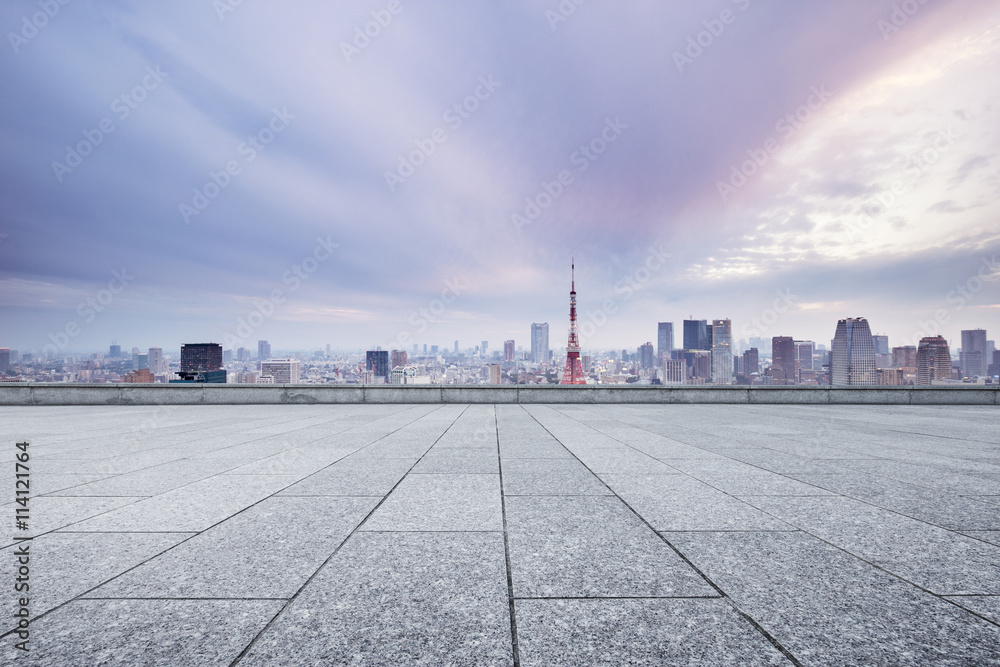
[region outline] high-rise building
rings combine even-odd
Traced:
[[[408,364],[408,356],[406,351],[400,350],[391,350],[390,363],[391,368],[404,367]]]
[[[716,384],[732,384],[733,378],[733,366],[731,322],[728,318],[723,320],[713,320],[712,329],[712,382]]]
[[[497,385],[501,384],[502,380],[502,376],[501,367],[499,364],[491,364],[489,367],[489,384],[493,385]]]
[[[586,377],[583,372],[580,356],[580,350],[577,326],[575,280],[575,261],[571,266],[570,318],[566,361],[562,378],[560,385],[581,385],[586,384]]]
[[[149,370],[155,375],[161,375],[167,372],[166,366],[164,362],[162,349],[158,347],[148,348],[147,358]]]
[[[748,376],[760,372],[759,361],[759,353],[758,348],[753,347],[743,353],[742,358],[743,373]]]
[[[378,378],[382,378],[381,383],[388,384],[390,371],[389,364],[389,352],[384,350],[366,351],[366,370],[372,371],[376,379],[376,382],[379,382]]]
[[[835,334],[831,358],[831,385],[868,386],[878,385],[875,363],[875,349],[868,321],[864,318],[848,318],[839,320]]]
[[[669,357],[674,348],[673,326],[673,322],[659,322],[657,333],[657,359],[662,360]]]
[[[683,342],[685,350],[711,350],[709,338],[706,320],[683,320]]]
[[[459,351],[459,342],[460,341],[456,340],[454,342],[454,352],[456,355]]]
[[[548,323],[533,323],[531,326],[531,352],[532,360],[536,363],[548,363],[549,359],[549,327]]]
[[[1000,350],[994,350],[992,353],[992,360],[987,369],[987,376],[995,378],[1000,375]]]
[[[652,342],[648,342],[638,348],[638,360],[641,369],[646,370],[655,368],[655,360],[656,358],[654,348]]]
[[[983,329],[961,330],[960,370],[963,377],[970,378],[986,375],[986,369],[988,362],[987,332]]]
[[[811,370],[814,371],[814,362],[816,346],[814,341],[794,341],[795,348],[796,370],[796,383],[803,383],[805,376],[812,378]]]
[[[8,373],[10,370],[10,349],[5,347],[6,348],[0,348],[0,373]]]
[[[300,382],[300,362],[295,359],[273,359],[261,362],[261,376],[268,376],[273,378],[273,384],[296,384]]]
[[[900,346],[892,348],[892,366],[898,368],[907,368],[916,369],[917,365],[917,350],[916,346]]]
[[[952,379],[952,365],[949,347],[947,342],[941,335],[931,337],[925,337],[921,339],[917,348],[917,376],[916,385],[931,385],[936,380]]]
[[[134,370],[149,369],[149,365],[148,354],[138,354],[134,356]]]
[[[481,357],[486,357],[488,352],[488,341],[483,340],[481,344],[481,349],[480,351]]]
[[[796,360],[796,350],[793,338],[788,336],[777,336],[772,338],[771,346],[772,350],[771,376],[773,385],[793,385],[797,383]]]
[[[265,360],[270,359],[271,355],[271,347],[270,343],[266,340],[258,340],[258,360],[261,361]]]
[[[183,344],[181,348],[181,356],[180,371],[185,372],[199,372],[220,370],[222,366],[222,346],[214,343],[202,343],[200,344]]]
[[[504,343],[504,356],[503,358],[505,362],[513,362],[515,353],[515,340],[506,340]]]
[[[431,355],[436,357],[438,355],[439,351],[439,346],[437,345],[431,345],[430,351]]]
[[[892,363],[891,354],[889,344],[888,335],[876,334],[872,335],[876,359],[876,368],[888,368]]]
[[[109,356],[116,359],[121,357],[121,346],[116,344],[111,344],[109,351]]]

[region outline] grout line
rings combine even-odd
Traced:
[[[520,667],[520,660],[516,618],[515,599],[513,591],[513,583],[509,541],[509,535],[506,510],[505,494],[503,482],[503,463],[500,453],[499,422],[499,416],[494,404],[494,422],[496,431],[497,455],[499,470],[500,493],[503,535],[507,581],[507,588],[509,604],[509,612],[513,663],[514,667]]]

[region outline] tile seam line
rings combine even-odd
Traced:
[[[510,621],[512,659],[514,667],[520,667],[519,639],[517,632],[515,597],[514,598],[512,568],[510,555],[509,536],[506,509],[506,495],[503,482],[503,461],[501,456],[499,416],[496,403],[493,407],[499,477],[503,538],[508,598],[508,609]]]
[[[189,534],[189,536],[164,550],[150,557],[128,569],[98,584],[70,599],[34,617],[33,617],[32,621],[36,621],[50,614],[75,601],[81,599],[86,595],[90,593],[104,585],[109,583],[120,577],[121,577],[153,560],[154,559],[176,548],[190,540],[193,539],[202,533],[207,531],[232,518],[248,510],[269,499],[278,495],[282,491],[287,488],[294,485],[294,482],[293,484],[283,488],[268,496],[244,508],[207,527],[200,531]],[[394,431],[385,435],[362,448],[356,451],[360,451],[365,448],[374,444],[380,440],[402,429],[410,424],[405,425],[401,426]],[[408,423],[412,423],[434,412],[441,407],[438,407],[433,410],[429,411],[426,415],[422,415],[416,419]],[[115,510],[113,509],[106,512],[99,514],[94,517],[89,517],[85,520],[106,514]],[[334,553],[339,550],[342,545],[346,542],[347,538],[337,547]],[[382,499],[376,506],[376,508],[381,504],[388,495],[387,493]],[[14,631],[11,631],[6,633],[0,634],[0,638],[2,638]],[[60,529],[54,529],[53,531],[49,531],[47,534],[53,533]],[[121,506],[126,507],[136,503],[131,503]],[[179,533],[187,533],[190,531],[176,531]],[[102,532],[113,532],[111,531],[99,531]],[[269,622],[267,627],[269,627],[271,623]],[[119,534],[123,531],[117,531]],[[310,577],[307,583],[313,577]],[[322,569],[322,565],[321,565],[319,569]],[[330,557],[331,559],[333,554],[332,553]],[[135,502],[141,502],[140,500]],[[119,507],[114,509],[120,509]],[[355,532],[357,529],[355,527]],[[326,561],[324,561],[325,566]],[[277,617],[276,613],[275,619]],[[374,509],[371,511],[374,512]],[[367,519],[367,516],[364,518]],[[315,573],[312,575],[315,576]],[[278,614],[280,614],[279,610]],[[271,622],[273,622],[273,618]]]
[[[680,558],[707,583],[729,604],[731,608],[755,629],[776,649],[788,660],[797,667],[803,667],[801,662],[773,636],[748,614],[739,607],[736,602],[719,586],[706,575],[701,569],[697,567],[667,539],[653,528],[650,523],[598,476],[563,443],[559,441],[576,460],[594,475],[600,482],[606,486],[619,501]],[[532,414],[533,418],[554,437],[552,433]]]
[[[230,664],[230,667],[235,667],[245,658],[264,635],[269,630],[323,569],[327,566],[351,539],[409,475],[413,469],[433,447],[444,436],[469,408],[468,404],[462,411],[436,439],[427,450],[400,478],[393,486],[342,541],[274,615],[253,637]],[[441,404],[434,407],[412,423],[441,410],[445,408],[445,404]],[[374,442],[377,442],[405,427],[405,425]]]

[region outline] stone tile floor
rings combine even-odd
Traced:
[[[267,405],[0,408],[4,481],[0,590],[4,591],[2,663],[47,665],[855,665],[1000,665],[1000,413],[996,407],[824,406]],[[30,653],[14,649],[15,535],[30,535]],[[14,530],[14,443],[30,441],[30,531]]]

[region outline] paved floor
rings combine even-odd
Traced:
[[[0,573],[6,631],[14,626],[16,566],[12,535],[30,535],[30,654],[15,650],[16,634],[5,635],[0,662],[47,665],[783,665],[1000,665],[1000,413],[997,408],[881,406],[315,406],[0,408],[5,501],[14,498],[14,442],[30,440],[30,531],[14,530],[14,503],[6,503]]]

